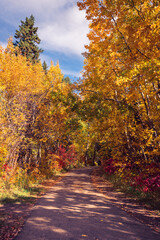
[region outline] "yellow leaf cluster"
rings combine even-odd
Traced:
[[[101,151],[107,155],[108,148],[114,158],[118,158],[122,161],[129,161],[129,159],[138,159],[138,162],[145,162],[158,161],[159,157],[160,147],[159,137],[160,131],[160,70],[159,72],[160,58],[159,52],[160,48],[159,35],[160,30],[159,17],[159,6],[158,1],[142,0],[131,1],[112,0],[114,1],[83,0],[78,3],[80,10],[86,10],[86,17],[90,22],[90,31],[88,35],[90,42],[87,48],[88,52],[84,54],[86,56],[81,86],[83,99],[90,104],[90,108],[94,112],[94,116],[90,117],[91,113],[88,113],[88,118],[90,122],[90,128],[97,138],[103,147]]]

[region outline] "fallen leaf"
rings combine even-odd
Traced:
[[[122,225],[124,224],[120,222],[117,224]]]

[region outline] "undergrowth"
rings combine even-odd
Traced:
[[[143,204],[147,207],[152,208],[152,209],[160,211],[160,191],[149,192],[145,192],[141,191],[135,187],[130,185],[130,184],[124,181],[118,176],[114,174],[111,174],[111,175],[104,172],[104,177],[112,183],[116,191],[119,191],[124,193],[129,197],[133,198],[134,199],[141,204]]]
[[[57,179],[60,175],[60,173],[58,174],[53,176],[49,179],[43,176],[37,180],[31,181],[28,179],[24,179],[26,180],[22,183],[21,181],[21,184],[9,183],[6,185],[3,178],[0,178],[0,202],[1,204],[23,202],[30,202],[34,201],[37,197],[37,196],[41,195],[47,191],[50,186],[52,186]]]

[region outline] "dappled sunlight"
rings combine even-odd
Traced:
[[[59,208],[52,206],[39,206],[34,208],[38,210],[39,208],[39,210],[42,209],[54,210],[58,210]]]
[[[58,230],[57,226],[55,229],[53,226],[52,231],[62,234],[66,233],[68,232],[64,230],[59,228]]]
[[[90,177],[87,173],[92,170],[81,169],[72,171],[51,189],[50,192],[40,199],[36,207],[35,207],[22,232],[17,239],[21,240],[36,239],[60,239],[64,240],[69,239],[84,239],[115,240],[119,239],[136,240],[140,235],[140,239],[151,240],[152,234],[147,227],[144,226],[128,215],[105,198],[103,194],[97,192],[90,183]],[[23,238],[23,232],[26,232],[28,238]],[[145,238],[142,236],[141,229],[143,227],[143,234],[146,233]],[[38,238],[39,234],[43,236],[43,238]],[[31,234],[28,229],[32,229]],[[154,240],[159,240],[155,236]]]
[[[74,201],[74,198],[66,198],[67,201]]]
[[[43,225],[43,223],[47,223],[50,222],[50,219],[45,217],[36,217],[38,218],[34,218],[28,221],[31,223],[36,222],[41,222]]]
[[[63,229],[57,227],[51,226],[48,227],[48,223],[50,222],[50,219],[46,220],[46,218],[34,218],[28,221],[30,224],[34,224],[34,226],[39,228],[40,226],[41,230],[49,230],[57,233],[64,234],[68,232]]]

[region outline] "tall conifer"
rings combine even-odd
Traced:
[[[34,27],[35,20],[33,15],[31,15],[30,18],[26,17],[25,21],[21,21],[21,25],[19,25],[19,30],[16,30],[15,36],[13,36],[17,39],[15,43],[14,42],[14,46],[18,46],[23,56],[24,54],[30,61],[34,63],[37,61],[39,61],[39,55],[44,51],[38,47],[38,45],[40,42],[40,38],[39,38],[37,33],[38,27]]]

